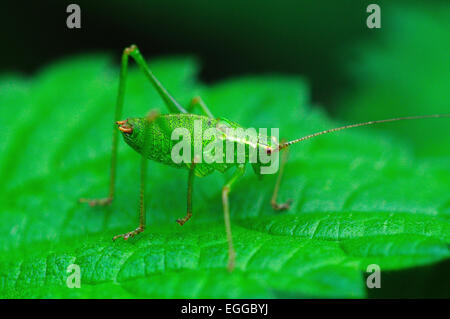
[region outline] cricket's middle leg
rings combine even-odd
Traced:
[[[176,220],[179,225],[181,226],[189,220],[192,216],[192,200],[193,184],[195,168],[195,161],[191,166],[190,170],[189,171],[188,181],[187,200],[187,213],[185,217]]]

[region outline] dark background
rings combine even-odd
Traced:
[[[333,117],[345,123],[412,115],[439,113],[449,113],[450,69],[450,3],[446,0],[423,1],[323,0],[316,1],[266,0],[187,0],[75,1],[81,8],[81,29],[68,29],[66,8],[72,1],[49,0],[24,2],[10,1],[1,4],[0,17],[0,34],[2,41],[0,72],[19,72],[29,76],[57,60],[84,53],[107,52],[118,65],[123,48],[133,43],[138,44],[147,60],[156,56],[187,55],[195,57],[201,64],[200,77],[202,82],[213,83],[228,78],[248,74],[282,73],[301,76],[309,87],[311,105],[323,107]],[[394,125],[381,125],[373,128],[398,135],[416,145],[417,155],[448,155],[449,142],[445,122],[416,121],[412,130],[411,122],[401,122]],[[366,26],[367,6],[376,2],[381,8],[381,29],[370,29]]]
[[[107,52],[118,65],[123,48],[133,43],[138,44],[147,60],[156,56],[187,55],[195,57],[201,64],[200,81],[211,83],[245,74],[264,74],[271,73],[294,74],[302,77],[309,87],[311,105],[322,107],[333,117],[347,123],[403,116],[450,112],[450,3],[446,0],[423,1],[417,0],[362,0],[321,0],[317,1],[267,0],[187,0],[75,1],[81,8],[81,29],[68,29],[66,8],[73,1],[49,0],[21,2],[11,1],[1,3],[0,18],[1,47],[0,72],[19,72],[29,76],[57,60],[84,53]],[[413,123],[400,122],[394,125],[381,125],[373,128],[401,136],[416,146],[415,153],[422,155],[447,155],[450,144],[446,122],[417,121]],[[366,26],[367,6],[376,2],[381,8],[381,29],[370,29]]]
[[[48,63],[62,57],[93,51],[108,51],[119,59],[122,48],[132,43],[137,43],[146,57],[177,54],[190,54],[198,58],[202,65],[201,80],[209,82],[244,73],[265,73],[269,72],[302,74],[310,83],[313,101],[318,102],[329,108],[334,97],[339,90],[351,88],[351,82],[343,71],[343,65],[356,57],[351,49],[355,44],[374,40],[388,28],[383,25],[381,29],[367,29],[366,24],[366,6],[374,1],[343,0],[339,1],[243,1],[239,0],[217,1],[136,1],[79,1],[38,1],[20,2],[12,1],[2,4],[0,33],[3,45],[0,71],[18,71],[31,73]],[[73,2],[81,6],[81,29],[67,29],[66,24],[66,6]],[[390,12],[383,8],[382,17]],[[386,1],[376,1],[382,7]]]

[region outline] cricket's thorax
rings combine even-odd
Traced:
[[[225,133],[227,128],[244,130],[241,126],[234,122],[224,119],[211,119],[205,116],[193,114],[169,114],[157,116],[157,119],[147,124],[147,134],[146,141],[144,141],[145,124],[146,118],[131,118],[127,120],[128,124],[133,128],[131,133],[123,133],[124,141],[140,154],[146,154],[149,159],[168,165],[181,168],[190,168],[190,164],[184,163],[174,163],[172,156],[172,148],[181,141],[177,139],[172,140],[172,133],[176,129],[183,129],[190,134],[191,156],[193,159],[195,152],[194,147],[201,143],[203,152],[211,142],[217,142],[216,137],[208,135],[207,130],[218,129],[222,132],[223,146],[223,157],[221,162],[213,162],[206,163],[202,154],[202,162],[195,164],[195,172],[197,176],[205,176],[210,174],[216,170],[222,172],[241,163],[236,160],[238,147],[244,147],[245,151],[245,163],[248,162],[250,150],[254,150],[260,148],[266,149],[274,146],[274,140],[270,138],[258,136],[256,141],[238,137],[235,135]],[[234,160],[230,163],[226,159],[227,148],[233,143]],[[212,156],[216,155],[212,150]],[[146,146],[144,153],[144,142]],[[198,138],[201,133],[201,139]]]

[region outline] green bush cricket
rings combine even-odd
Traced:
[[[229,194],[237,180],[244,174],[245,164],[249,162],[247,156],[244,163],[197,163],[196,157],[189,163],[176,163],[172,160],[171,153],[173,145],[171,134],[174,129],[182,127],[188,130],[193,135],[194,121],[200,121],[204,130],[218,127],[224,122],[231,128],[242,128],[239,124],[222,118],[215,118],[207,106],[200,97],[194,97],[188,108],[184,108],[169,93],[153,74],[136,46],[132,45],[124,50],[122,57],[119,85],[115,113],[115,123],[113,129],[109,192],[108,197],[99,199],[90,199],[82,198],[79,202],[88,203],[92,206],[110,204],[114,198],[117,157],[118,130],[120,130],[126,143],[141,154],[140,191],[140,222],[137,228],[127,233],[115,236],[113,240],[121,237],[126,240],[144,231],[146,223],[145,208],[145,195],[146,167],[147,159],[151,159],[167,165],[188,169],[187,211],[186,216],[177,220],[181,226],[192,217],[192,196],[194,175],[201,177],[206,176],[216,171],[223,173],[231,167],[236,167],[235,172],[227,183],[222,187],[222,199],[225,227],[228,245],[228,269],[232,271],[235,261],[235,253],[233,245],[230,221],[229,204]],[[153,110],[147,116],[140,118],[130,118],[126,120],[120,120],[122,114],[128,65],[130,55],[157,91],[167,107],[170,113],[162,116]],[[278,143],[277,139],[267,136],[258,140],[253,144],[245,140],[234,139],[230,142],[236,145],[244,144],[247,149],[254,148],[261,149],[269,155],[284,150],[271,201],[274,210],[285,210],[289,208],[290,201],[279,204],[276,200],[283,173],[284,166],[287,160],[287,150],[290,145],[321,135],[350,128],[394,121],[430,118],[450,117],[450,114],[433,114],[435,115],[412,116],[373,121],[348,125],[314,133],[291,141]],[[256,174],[260,174],[261,162],[251,163]],[[205,115],[198,115],[190,112],[195,108],[199,108]],[[225,134],[226,140],[231,138]],[[205,144],[205,140],[200,142]]]

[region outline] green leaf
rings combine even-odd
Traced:
[[[385,271],[431,265],[449,258],[450,198],[450,157],[417,159],[401,139],[375,133],[370,129],[356,129],[307,141],[292,148],[279,196],[281,200],[294,199],[289,212],[273,212],[269,204],[276,176],[266,176],[260,181],[250,168],[231,193],[232,227],[237,258],[235,272],[226,272],[227,247],[221,202],[221,188],[232,172],[195,179],[194,218],[181,228],[174,220],[185,215],[185,204],[187,172],[149,162],[147,204],[148,228],[144,233],[127,241],[111,241],[112,236],[135,228],[138,220],[139,155],[121,142],[119,150],[117,197],[111,206],[93,208],[77,203],[79,197],[105,197],[108,185],[111,130],[119,70],[104,56],[80,56],[49,66],[31,79],[15,75],[4,75],[0,80],[0,152],[0,201],[0,296],[7,298],[127,298],[308,297],[367,297],[364,276],[367,266],[376,263]],[[323,112],[309,105],[308,89],[303,80],[293,77],[267,76],[232,79],[209,87],[199,84],[196,79],[196,64],[190,59],[173,58],[151,62],[151,67],[163,84],[185,105],[193,95],[200,93],[215,115],[232,119],[248,127],[280,128],[280,136],[289,139],[342,124],[330,120]],[[165,112],[161,101],[143,75],[133,68],[130,72],[125,101],[125,117],[145,114],[150,109],[157,108]],[[81,270],[81,289],[69,289],[66,284],[69,264],[78,264]]]

